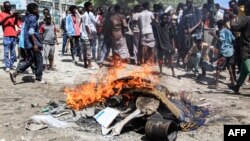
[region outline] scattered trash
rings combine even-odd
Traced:
[[[86,116],[89,118],[94,117],[95,113],[95,108],[93,107],[89,108],[87,108],[85,109],[86,113]]]
[[[235,100],[239,100],[239,97],[235,97],[229,96],[227,97],[226,98],[226,99]]]
[[[51,111],[50,110],[50,108],[48,107],[44,107],[42,110],[43,113]]]
[[[207,99],[204,98],[200,98],[199,101],[203,101]]]
[[[61,128],[66,128],[68,127],[68,123],[61,121],[55,118],[50,115],[35,115],[37,116],[32,116],[31,118],[34,123],[42,124],[46,124],[52,126],[52,127]]]
[[[152,120],[148,120],[145,127],[145,133],[148,139],[152,140],[153,141],[175,141],[177,137],[178,129],[177,124],[175,122],[168,120],[154,119],[150,119]]]
[[[206,103],[204,103],[196,106],[200,107],[207,107],[211,105],[212,104],[208,102]]]
[[[113,136],[117,135],[121,135],[120,134],[124,126],[130,121],[135,118],[141,117],[145,115],[151,115],[155,113],[160,104],[160,103],[157,99],[148,97],[138,97],[136,101],[136,105],[137,109],[121,121],[117,123],[112,127],[108,128],[102,127],[102,134],[105,135],[107,135],[112,129],[112,134]]]
[[[42,130],[48,128],[48,126],[47,125],[39,124],[35,123],[31,121],[31,122],[26,123],[26,129],[32,131]]]
[[[209,124],[208,123],[219,119],[223,117],[221,115],[217,115],[215,116],[214,116],[210,118],[206,119],[205,124]]]
[[[33,107],[39,107],[39,104],[35,103],[33,104],[32,102],[31,107],[35,108]]]
[[[153,140],[174,141],[177,137],[178,130],[187,131],[194,130],[205,124],[204,123],[210,121],[205,119],[210,113],[211,103],[204,103],[197,106],[193,105],[193,101],[192,92],[183,91],[176,93],[169,92],[167,87],[154,83],[149,80],[131,76],[133,77],[126,77],[115,80],[107,87],[103,84],[99,84],[103,87],[108,89],[97,92],[97,96],[99,96],[98,93],[106,93],[105,97],[93,97],[88,97],[85,92],[80,86],[75,89],[68,88],[67,91],[71,94],[79,94],[75,92],[81,90],[82,97],[75,99],[75,97],[71,97],[65,102],[57,103],[52,101],[47,104],[42,110],[45,115],[37,115],[32,117],[32,122],[27,124],[26,129],[32,131],[44,129],[48,127],[65,128],[69,127],[72,122],[77,124],[78,128],[85,128],[82,130],[89,130],[85,127],[92,128],[97,128],[101,126],[101,131],[103,135],[111,134],[112,135],[120,135],[122,131],[125,131],[125,128],[138,132],[145,131],[147,138]],[[95,93],[99,87],[96,83],[91,92]],[[205,101],[205,98],[199,98],[199,101]],[[38,105],[33,104],[34,107]],[[178,123],[179,128],[176,127]]]
[[[106,107],[108,108],[106,108],[98,113],[98,115],[97,113],[94,117],[98,123],[102,125],[103,127],[108,128],[110,125],[118,115],[119,113],[120,112],[112,108]]]
[[[53,115],[54,118],[58,118],[65,115],[70,114],[70,112],[65,112],[55,115]]]
[[[110,98],[107,100],[106,101],[106,106],[109,107],[113,107],[118,106],[122,103],[123,97],[120,95],[116,96],[114,96]]]

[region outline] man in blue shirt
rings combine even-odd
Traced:
[[[216,36],[214,32],[210,32],[219,42],[220,40],[220,46],[219,51],[221,56],[220,57],[217,62],[216,80],[216,81],[215,85],[209,87],[212,88],[217,89],[219,80],[220,72],[225,69],[227,68],[229,71],[231,83],[230,85],[235,85],[235,79],[232,69],[233,64],[234,66],[234,52],[233,43],[235,39],[235,38],[230,30],[226,28],[226,22],[223,20],[219,20],[217,23],[217,25],[219,29],[219,37]]]
[[[10,72],[10,78],[14,85],[16,84],[16,78],[18,74],[22,73],[33,64],[35,64],[35,73],[36,79],[35,77],[35,82],[43,83],[43,84],[47,82],[43,81],[42,80],[43,62],[43,58],[41,53],[42,47],[43,49],[42,44],[39,33],[39,28],[38,24],[39,14],[38,5],[34,3],[31,3],[27,5],[27,11],[28,13],[25,18],[24,37],[25,42],[24,43],[25,49],[27,54],[27,58],[26,61],[18,64],[16,71],[12,72]]]

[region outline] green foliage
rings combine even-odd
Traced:
[[[83,3],[81,2],[85,2],[85,0],[76,0],[76,3],[77,5]]]

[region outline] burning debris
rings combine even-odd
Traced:
[[[193,130],[204,124],[206,120],[205,119],[209,112],[207,109],[201,107],[193,106],[190,101],[191,97],[188,93],[182,92],[176,95],[172,93],[164,86],[156,82],[149,80],[147,76],[150,76],[150,71],[145,71],[142,73],[134,73],[127,77],[118,78],[117,72],[109,71],[109,75],[107,75],[105,81],[100,81],[87,83],[71,88],[66,88],[65,92],[67,96],[66,104],[61,104],[61,106],[54,104],[55,108],[47,112],[51,114],[55,117],[63,121],[68,122],[81,123],[82,126],[95,128],[100,127],[97,123],[101,124],[101,131],[103,135],[107,135],[111,133],[113,135],[120,135],[124,131],[132,130],[144,134],[151,140],[156,140],[173,141],[176,139],[178,130],[187,131]],[[91,124],[89,127],[87,123],[92,123],[94,122],[97,124]]]
[[[83,84],[78,86],[74,88],[67,88],[66,87],[65,92],[67,95],[67,104],[72,108],[78,110],[82,109],[96,103],[102,102],[108,98],[112,97],[114,95],[119,95],[121,90],[125,88],[144,88],[149,89],[149,88],[153,89],[153,88],[150,83],[145,82],[142,78],[146,78],[146,77],[150,76],[151,72],[150,68],[146,66],[140,72],[136,71],[128,72],[123,72],[123,69],[110,69],[107,74],[100,78],[102,79],[97,81],[96,83],[93,79],[90,83]],[[125,79],[118,79],[118,74],[120,73],[125,73],[132,77]],[[95,76],[99,78],[101,77],[99,76]]]

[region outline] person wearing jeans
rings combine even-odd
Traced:
[[[73,62],[76,63],[77,49],[80,45],[80,37],[78,36],[74,36],[72,37],[73,36],[69,37],[70,41],[70,49]]]
[[[38,82],[42,84],[45,84],[46,82],[42,80],[43,70],[43,59],[42,54],[41,52],[43,48],[42,43],[40,38],[38,22],[39,12],[38,8],[39,6],[38,5],[34,3],[31,3],[27,5],[27,11],[28,13],[25,18],[25,23],[24,21],[25,27],[23,32],[24,44],[25,48],[27,57],[26,60],[18,63],[17,68],[14,72],[10,72],[10,78],[14,85],[16,84],[16,76],[17,78],[18,74],[23,73],[23,72],[34,64],[35,64],[35,73],[36,79],[35,77],[35,82]]]
[[[2,13],[0,13],[0,25],[2,26],[3,30],[3,37],[4,35],[3,41],[4,51],[4,55],[5,71],[7,72],[11,69],[13,69],[13,65],[16,59],[16,54],[15,50],[17,33],[15,29],[15,27],[17,24],[18,18],[17,20],[18,13],[11,13],[11,7],[10,2],[7,1],[3,3],[3,5],[4,9]]]
[[[210,60],[208,53],[211,51],[216,52],[216,48],[215,50],[214,47],[209,45],[208,43],[203,42],[202,37],[202,36],[197,35],[199,36],[195,36],[194,41],[195,41],[195,45],[188,51],[187,55],[184,60],[184,63],[187,64],[188,70],[194,70],[194,74],[196,79],[201,82],[203,82],[206,76],[206,71],[213,71],[214,69],[213,65],[209,62]],[[199,68],[201,68],[203,74],[199,75]]]
[[[66,26],[67,34],[70,40],[70,48],[71,52],[72,60],[74,63],[77,63],[76,58],[75,58],[77,54],[77,47],[79,47],[80,37],[80,22],[79,18],[77,14],[77,7],[74,5],[73,5],[69,7],[69,12],[70,10],[71,15],[68,15],[66,18]]]
[[[16,59],[16,53],[15,49],[16,43],[16,37],[5,37],[3,38],[4,54],[4,60],[6,71],[10,70],[8,69],[13,69],[13,65]]]
[[[68,35],[65,33],[63,33],[63,37],[62,50],[62,54],[60,55],[64,56],[65,52],[65,50],[68,40]]]
[[[62,19],[61,24],[61,28],[63,33],[63,37],[62,50],[62,56],[64,56],[65,50],[67,44],[68,38],[66,27],[66,18],[70,13],[69,14],[69,10],[67,10],[66,13],[66,17],[64,18]]]
[[[188,69],[192,69],[192,66],[194,70],[194,74],[196,78],[197,78],[199,74],[199,70],[201,57],[201,53],[198,52],[194,54],[193,53],[192,57],[191,57],[189,62],[187,63],[189,64],[188,67],[189,65]],[[185,62],[187,62],[186,60]]]

